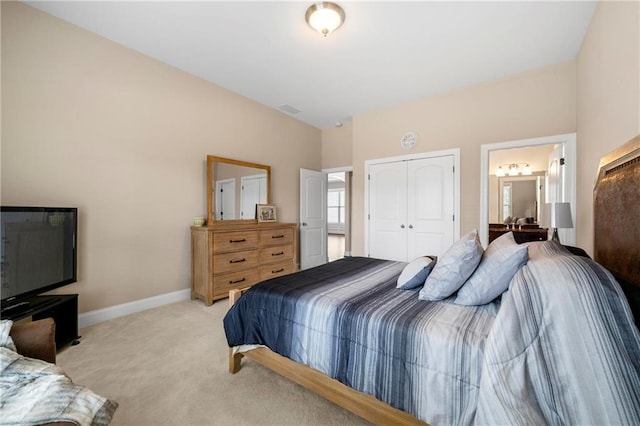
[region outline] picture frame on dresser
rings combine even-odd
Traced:
[[[277,218],[276,207],[275,205],[263,204],[256,204],[256,218],[259,223],[268,222],[277,222]]]

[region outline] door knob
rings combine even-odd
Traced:
[[[409,225],[409,229],[413,229],[413,226],[411,225]]]
[[[302,222],[301,225],[302,226],[307,226],[307,223],[306,222]]]
[[[403,225],[402,223],[400,227],[402,228],[400,229],[402,229],[406,228],[405,227],[404,223]]]

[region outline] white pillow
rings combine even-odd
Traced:
[[[464,305],[482,305],[490,302],[507,290],[512,278],[517,272],[528,261],[528,246],[517,244],[511,231],[494,240],[487,248],[480,263],[474,273],[460,289],[454,303]]]
[[[423,286],[427,277],[436,263],[437,259],[435,256],[424,256],[415,259],[406,265],[397,280],[397,288],[406,290],[413,289]]]
[[[483,253],[483,249],[478,237],[477,229],[464,236],[450,247],[441,257],[436,264],[433,270],[429,275],[424,285],[419,294],[419,299],[435,301],[444,299],[448,297],[460,288],[476,268],[481,259]]]

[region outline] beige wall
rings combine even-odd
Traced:
[[[2,205],[50,205],[79,207],[79,282],[61,290],[80,294],[80,311],[84,312],[190,287],[190,247],[189,226],[193,217],[205,215],[205,156],[209,154],[272,165],[273,200],[282,221],[298,222],[298,171],[300,167],[319,169],[321,165],[321,131],[294,119],[20,3],[2,2]]]
[[[479,85],[356,116],[353,123],[353,165],[354,169],[353,192],[353,255],[364,255],[364,161],[372,159],[398,156],[413,153],[460,148],[461,180],[461,209],[460,228],[461,234],[479,226],[480,192],[480,146],[484,144],[576,132],[575,62],[571,61],[542,69],[516,75]],[[419,134],[420,140],[414,149],[407,151],[399,145],[400,138],[409,130]]]
[[[341,127],[333,127],[322,130],[322,168],[325,169],[352,166],[353,137],[353,127],[350,121]]]
[[[593,246],[593,187],[600,158],[640,133],[640,2],[617,2],[605,1],[598,5],[577,57],[577,97],[578,101],[577,140],[578,167],[577,172],[578,183],[577,216],[576,220],[578,228],[577,244],[592,254]]]

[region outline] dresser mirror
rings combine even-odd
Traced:
[[[215,221],[242,220],[255,220],[256,204],[270,204],[271,199],[270,190],[271,175],[269,166],[255,163],[208,155],[207,160],[207,223],[211,224]]]

